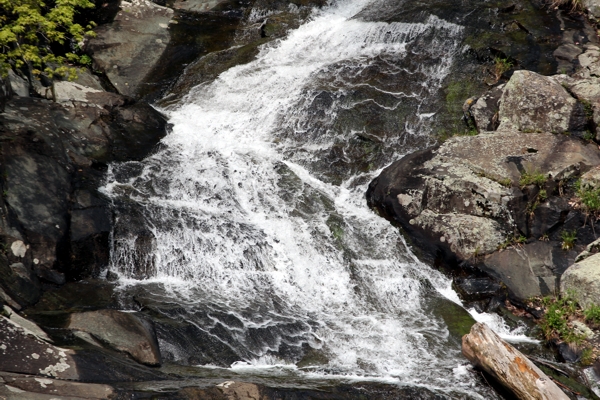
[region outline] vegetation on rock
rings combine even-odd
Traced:
[[[545,184],[547,180],[547,176],[545,174],[538,171],[530,172],[525,171],[522,174],[519,182],[521,187],[528,186],[526,185],[534,184],[541,188]]]
[[[562,245],[563,246],[561,246],[563,250],[569,250],[573,248],[576,240],[577,238],[577,232],[578,231],[575,230],[571,231],[564,231],[561,233]]]
[[[89,64],[91,60],[89,56],[80,54],[80,44],[86,36],[94,36],[93,28],[95,24],[91,21],[83,25],[75,22],[75,16],[80,9],[93,8],[95,4],[89,0],[49,0],[45,2],[37,0],[0,0],[0,75],[5,76],[11,68],[19,69],[26,68],[30,79],[41,74],[51,77],[57,75],[76,74],[75,64]]]
[[[590,330],[587,326],[595,330],[600,326],[600,306],[592,305],[586,309],[583,309],[574,298],[574,292],[560,297],[548,297],[531,299],[528,305],[531,308],[542,309],[544,314],[539,321],[539,327],[545,340],[563,342],[574,345],[579,349],[579,363],[586,365],[590,364],[598,357],[598,342],[595,338],[594,331]]]
[[[581,180],[580,180],[575,183],[576,194],[580,201],[582,206],[587,213],[592,214],[596,214],[600,212],[600,188],[594,188],[586,185],[582,185]]]

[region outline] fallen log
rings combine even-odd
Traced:
[[[480,369],[492,376],[501,384],[514,393],[517,398],[523,400],[568,400],[569,398],[556,384],[524,355],[502,339],[483,323],[477,323],[472,326],[470,333],[462,337],[462,353],[475,367]]]

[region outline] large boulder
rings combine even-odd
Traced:
[[[503,130],[509,129],[527,132],[541,132],[562,133],[584,129],[586,122],[584,108],[560,84],[549,78],[530,71],[521,70],[515,72],[503,90],[503,94],[500,100],[499,119],[500,124],[498,129]]]
[[[173,10],[156,4],[148,0],[121,1],[121,9],[112,23],[100,26],[96,31],[97,36],[89,41],[86,45],[86,50],[92,54],[95,66],[104,72],[119,93],[130,96],[137,96],[146,77],[156,65],[171,39],[168,27],[173,15]]]
[[[162,363],[161,356],[153,326],[148,322],[137,317],[134,314],[115,310],[99,310],[72,314],[67,327],[73,330],[82,331],[90,334],[95,338],[115,349],[126,353],[140,363],[156,367]]]
[[[501,252],[497,250],[512,244],[513,238],[518,236],[542,238],[552,234],[557,235],[561,224],[573,220],[568,202],[556,192],[561,182],[573,179],[593,166],[600,165],[600,153],[595,146],[572,137],[547,133],[525,133],[513,131],[499,131],[475,136],[451,138],[439,147],[411,154],[388,167],[370,184],[367,196],[370,205],[376,207],[381,214],[396,222],[406,230],[417,245],[433,258],[441,254],[452,263],[467,261],[477,264],[490,275],[504,282],[513,296],[520,299],[552,293],[556,287],[556,279],[575,258],[576,253],[560,250],[560,242],[520,244]],[[542,178],[541,187],[521,184],[521,178],[528,175],[536,174]],[[539,198],[542,189],[546,194]]]
[[[596,253],[570,266],[561,277],[561,286],[560,284],[561,293],[572,296],[584,309],[592,305],[600,305],[600,253]]]
[[[536,241],[525,245],[512,247],[500,252],[495,252],[487,256],[481,266],[482,269],[505,284],[515,298],[524,299],[536,296],[544,296],[556,293],[558,286],[558,278],[555,271],[555,260],[553,256],[554,248],[549,242]]]

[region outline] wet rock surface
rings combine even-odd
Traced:
[[[108,238],[110,220],[106,202],[97,190],[107,161],[142,158],[166,132],[164,118],[149,106],[137,103],[120,95],[94,90],[80,91],[76,84],[68,83],[78,93],[64,95],[60,104],[34,98],[14,97],[0,116],[0,130],[2,134],[3,196],[1,200],[3,241],[8,248],[18,241],[23,243],[23,250],[6,252],[9,266],[20,262],[27,271],[35,271],[36,278],[29,276],[29,280],[41,279],[56,284],[65,284],[65,276],[82,276],[99,271],[108,261]],[[21,301],[22,305],[35,303],[36,298],[31,296],[29,300]],[[13,279],[25,279],[27,274],[22,273]],[[75,257],[60,257],[65,253]]]

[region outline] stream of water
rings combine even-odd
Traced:
[[[158,305],[218,342],[238,359],[233,368],[268,368],[283,365],[306,377],[358,377],[426,387],[453,397],[488,398],[493,395],[467,369],[456,335],[452,335],[438,306],[452,296],[449,279],[417,260],[396,228],[365,206],[366,185],[388,164],[405,154],[430,144],[431,125],[436,112],[432,105],[460,47],[462,27],[431,16],[424,24],[367,22],[351,18],[367,6],[370,0],[342,0],[315,12],[309,21],[283,39],[264,45],[255,61],[229,69],[215,80],[195,87],[182,103],[166,111],[173,126],[157,152],[141,162],[112,164],[104,191],[115,201],[116,220],[110,268],[119,274],[123,291],[145,292]],[[176,362],[190,356],[186,351],[161,338],[161,350]],[[137,216],[132,229],[131,212]]]

